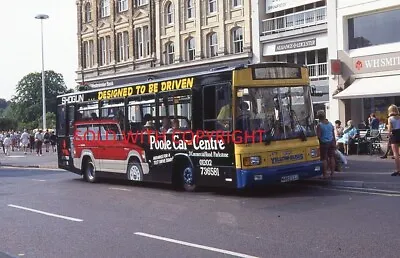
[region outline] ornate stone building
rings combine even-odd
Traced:
[[[207,70],[218,67],[247,63],[252,59],[251,38],[251,16],[250,1],[244,0],[77,0],[79,59],[77,82],[91,85],[97,87],[104,87],[146,80],[157,77],[167,77],[192,72]]]

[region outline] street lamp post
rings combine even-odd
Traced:
[[[40,19],[41,21],[41,36],[42,62],[42,100],[43,108],[42,106],[43,124],[43,130],[47,129],[46,122],[46,111],[45,92],[45,79],[44,60],[44,52],[43,33],[43,20],[50,18],[49,17],[49,16],[44,14],[40,14],[34,17],[37,19]]]

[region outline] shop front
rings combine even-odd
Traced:
[[[387,124],[387,109],[391,104],[400,105],[400,52],[388,53],[382,54],[349,58],[344,52],[339,51],[340,60],[342,63],[342,75],[344,78],[344,90],[339,88],[332,98],[342,102],[344,109],[344,120],[351,120],[359,124],[366,120],[371,113],[375,113],[382,123]]]

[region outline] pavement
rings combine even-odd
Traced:
[[[124,181],[105,181],[95,184],[86,183],[77,175],[56,170],[24,168],[0,167],[0,257],[69,257],[153,257],[242,257],[246,258],[265,257],[398,257],[400,225],[395,217],[400,211],[400,193],[370,193],[354,190],[296,184],[289,184],[274,188],[248,192],[205,189],[198,193],[178,192],[167,186],[150,184],[134,184]]]
[[[400,190],[400,177],[393,177],[389,175],[395,170],[394,160],[390,158],[388,159],[380,159],[380,156],[376,155],[351,155],[347,157],[348,161],[348,165],[344,165],[344,171],[335,173],[331,180],[312,179],[300,183],[316,185],[333,186],[341,187],[342,186],[348,187],[363,188],[367,191],[375,191],[376,189],[389,190]],[[38,156],[34,153],[29,153],[25,156],[23,152],[12,152],[10,156],[5,156],[4,154],[0,154],[0,162],[3,167],[41,168],[46,169],[58,169],[57,162],[57,154],[52,152],[47,153],[43,151],[43,156]]]

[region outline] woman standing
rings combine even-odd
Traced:
[[[395,160],[396,168],[396,172],[392,173],[391,176],[400,176],[400,162],[399,155],[400,133],[400,119],[398,107],[394,105],[390,105],[388,109],[389,118],[388,121],[388,129],[390,137],[391,146]]]
[[[321,110],[317,112],[317,117],[319,120],[317,127],[317,133],[320,143],[320,153],[321,161],[323,161],[323,178],[326,179],[327,175],[328,167],[330,170],[330,175],[332,176],[335,170],[335,157],[336,141],[334,131],[334,126],[326,118],[325,111]]]

